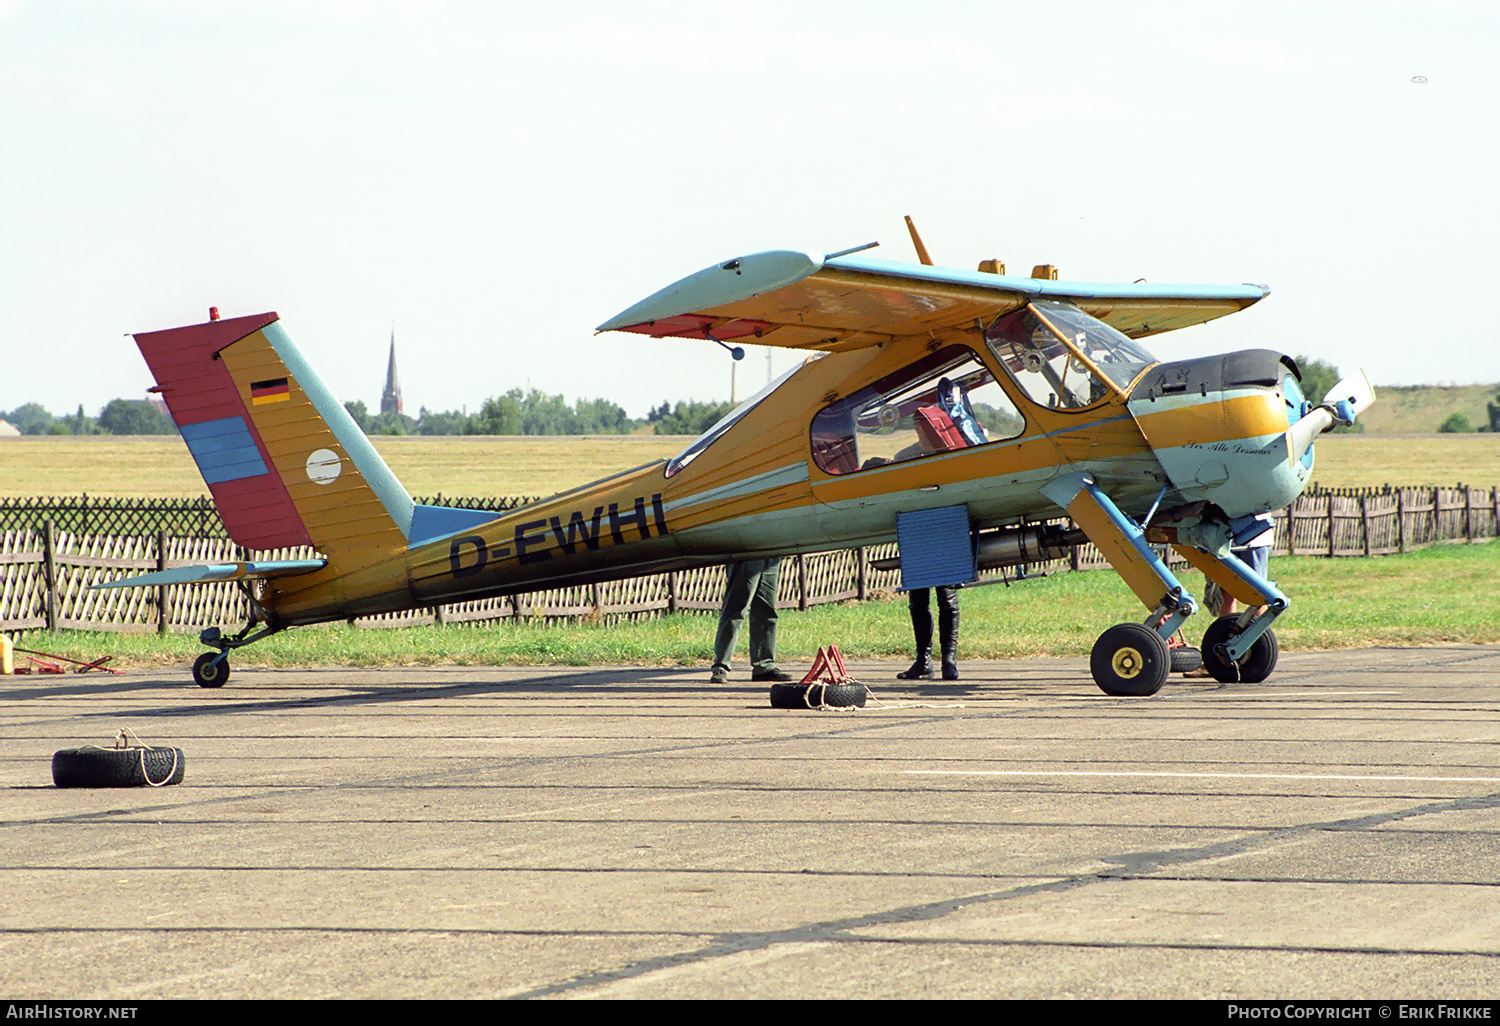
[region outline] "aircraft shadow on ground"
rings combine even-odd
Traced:
[[[232,679],[224,689],[208,691],[176,676],[125,680],[101,680],[9,690],[4,697],[19,702],[63,698],[85,699],[149,694],[158,701],[182,698],[182,704],[161,704],[125,710],[115,705],[97,712],[85,710],[74,714],[84,717],[139,717],[143,719],[294,711],[311,708],[384,705],[486,696],[556,696],[590,691],[645,703],[728,696],[742,697],[753,707],[768,706],[768,685],[746,679],[724,685],[707,682],[702,668],[655,668],[645,667],[556,673],[531,678],[427,684],[418,667],[411,672],[412,681],[363,685],[343,679],[311,684],[304,679],[317,671],[297,671],[299,679],[294,685],[254,675],[249,681]],[[1061,686],[1064,681],[967,679],[958,681],[905,681],[876,678],[864,681],[873,699],[953,700],[983,695]],[[295,697],[279,697],[264,691],[291,686],[299,692]],[[327,694],[306,694],[308,690],[333,691]]]

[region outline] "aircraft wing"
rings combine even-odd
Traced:
[[[181,566],[173,569],[153,572],[94,585],[93,589],[157,586],[242,580],[268,579],[301,575],[314,572],[326,566],[328,560],[322,559],[305,560],[282,560]]]
[[[660,337],[695,338],[837,352],[880,344],[890,339],[993,318],[1036,298],[1066,299],[1130,337],[1141,337],[1196,324],[1241,310],[1267,295],[1269,290],[1259,285],[1224,286],[1078,283],[963,271],[855,256],[828,257],[810,252],[777,249],[728,260],[682,279],[599,325],[598,331],[620,330]]]

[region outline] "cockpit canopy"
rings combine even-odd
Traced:
[[[1037,300],[1020,309],[997,319],[986,329],[985,338],[991,350],[1033,401],[1052,408],[1071,409],[1086,407],[1105,398],[1112,390],[1124,394],[1138,374],[1157,360],[1143,346],[1065,301]]]

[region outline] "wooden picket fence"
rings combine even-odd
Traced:
[[[206,495],[188,498],[103,497],[84,495],[45,497],[0,497],[0,532],[33,529],[50,520],[56,531],[84,535],[106,534],[151,536],[165,530],[171,536],[227,539],[227,533],[212,499]],[[414,499],[423,504],[505,512],[536,501],[536,497],[518,496],[479,497],[447,497],[440,495]]]
[[[1500,535],[1500,488],[1483,489],[1460,485],[1454,488],[1411,488],[1347,489],[1303,494],[1278,525],[1277,552],[1300,555],[1365,556],[1405,552],[1443,541],[1480,541]]]
[[[177,537],[163,530],[151,535],[121,535],[58,531],[50,520],[34,529],[0,531],[0,630],[71,629],[140,632],[198,631],[205,626],[238,626],[248,613],[244,597],[232,583],[93,591],[90,586],[119,577],[185,565],[253,559],[311,558],[313,551],[301,548],[249,553],[223,538]],[[1349,557],[1405,552],[1444,541],[1481,541],[1500,536],[1500,488],[1392,488],[1311,492],[1277,513],[1273,554]],[[472,601],[356,620],[358,626],[377,628],[522,619],[616,621],[678,612],[717,611],[724,591],[724,567],[711,567]],[[899,586],[899,571],[874,571],[869,562],[895,554],[894,544],[787,557],[783,562],[777,605],[801,610],[822,604],[889,595]],[[1100,568],[1108,565],[1092,544],[1077,547],[1068,558],[1026,568],[986,571],[980,579],[989,583],[1017,575]]]
[[[160,533],[155,537],[69,534],[54,531],[49,523],[41,532],[11,531],[0,533],[0,630],[65,629],[140,632],[197,631],[208,625],[239,625],[247,615],[246,601],[236,586],[229,582],[149,588],[92,590],[90,586],[124,576],[187,565],[254,559],[312,558],[312,549],[296,548],[250,553],[223,539],[183,539]],[[376,628],[518,619],[613,621],[678,612],[717,611],[725,586],[725,567],[717,566],[463,602],[354,620],[356,626]],[[777,606],[806,609],[812,606],[891,593],[899,584],[899,572],[868,569],[868,560],[894,555],[895,545],[787,557],[783,563]]]

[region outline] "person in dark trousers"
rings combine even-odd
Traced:
[[[1256,519],[1271,526],[1265,529],[1244,547],[1231,548],[1232,553],[1263,579],[1268,577],[1270,552],[1275,537],[1274,518],[1268,513],[1257,514]],[[1212,581],[1205,578],[1205,607],[1216,616],[1227,616],[1239,612],[1239,602]],[[1185,677],[1204,678],[1212,676],[1212,671],[1206,666],[1200,666],[1183,674]]]
[[[749,652],[753,681],[783,682],[791,680],[791,676],[776,667],[775,648],[777,615],[776,604],[780,558],[749,560],[730,564],[724,601],[721,609],[715,643],[715,659],[710,678],[712,683],[726,683],[729,678],[730,665],[742,623],[748,614],[749,621]]]
[[[916,660],[908,670],[897,674],[897,679],[931,679],[934,675],[932,656],[932,634],[933,624],[929,601],[929,588],[909,590],[909,608],[916,645]],[[957,588],[940,586],[936,589],[939,614],[939,629],[942,679],[947,680],[959,680],[956,659],[960,615]]]

